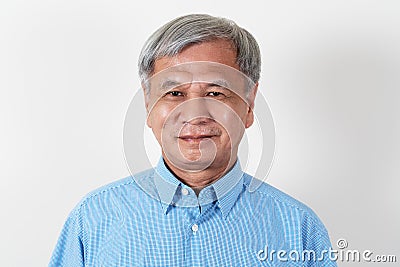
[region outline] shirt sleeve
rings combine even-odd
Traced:
[[[77,267],[84,266],[84,249],[82,241],[82,227],[81,221],[79,218],[79,209],[75,208],[71,213],[65,223],[62,230],[51,258],[49,265],[49,267]]]
[[[307,220],[305,224],[303,224],[303,230],[305,230],[303,234],[303,254],[305,266],[314,267],[337,267],[336,259],[333,258],[331,254],[332,248],[329,236],[327,230],[317,216],[315,219]]]

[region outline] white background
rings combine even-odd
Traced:
[[[269,101],[276,123],[277,143],[276,160],[269,176],[268,182],[307,204],[319,215],[329,231],[334,248],[337,238],[346,238],[350,249],[370,249],[376,254],[395,254],[400,261],[400,224],[399,193],[400,179],[400,3],[396,1],[207,1],[90,1],[86,0],[53,1],[1,1],[0,6],[0,203],[1,218],[0,237],[0,266],[46,266],[62,226],[69,212],[86,193],[100,186],[129,175],[123,156],[122,135],[125,112],[139,84],[136,64],[139,52],[146,38],[159,26],[180,15],[199,12],[230,18],[254,34],[261,47],[263,64],[260,88]]]

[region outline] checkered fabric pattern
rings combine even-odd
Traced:
[[[328,234],[324,226],[312,210],[303,204],[264,182],[255,192],[248,191],[252,176],[242,172],[239,162],[224,176],[211,185],[203,189],[197,197],[191,188],[182,183],[170,172],[161,159],[158,165],[154,168],[136,175],[125,178],[105,186],[87,195],[70,214],[64,226],[52,256],[49,266],[108,266],[281,266],[336,266],[335,262],[329,259],[327,253],[321,260],[319,256],[331,247]],[[269,255],[272,251],[296,251],[300,256],[303,251],[313,251],[317,259],[305,260],[286,254],[286,261],[277,257],[277,253]]]

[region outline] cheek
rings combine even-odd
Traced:
[[[248,111],[249,109],[248,110],[248,105],[242,102],[243,103],[241,103],[235,107],[235,111],[241,119],[244,124],[247,118]]]
[[[221,112],[218,116],[217,121],[219,122],[220,126],[223,131],[223,135],[221,137],[221,143],[225,146],[237,146],[240,141],[245,129],[245,125],[243,121],[242,114],[238,114],[234,112],[230,111],[231,112]]]
[[[152,110],[149,115],[148,120],[149,127],[151,127],[155,133],[157,133],[161,132],[170,113],[172,108],[167,106],[168,105],[156,105]]]
[[[247,116],[247,105],[242,102],[241,102],[234,105],[230,105],[229,108],[229,112],[226,108],[225,112],[221,112],[221,116],[220,114],[219,116],[224,123],[229,127],[227,128],[233,128],[233,130],[239,130],[243,128],[245,124]]]

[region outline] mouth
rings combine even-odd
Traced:
[[[179,136],[178,139],[186,142],[195,143],[199,142],[203,140],[208,139],[215,137],[217,136],[215,135],[181,135],[183,136]]]
[[[221,136],[222,134],[221,130],[216,127],[209,126],[207,127],[196,125],[189,125],[180,130],[176,136],[178,140],[179,141],[185,143],[189,145],[199,145],[200,142],[206,140],[214,139],[214,141],[218,141],[215,139]]]
[[[203,133],[200,134],[186,134],[178,136],[178,140],[180,140],[186,143],[191,144],[197,144],[204,140],[218,137],[219,136],[217,134]]]

